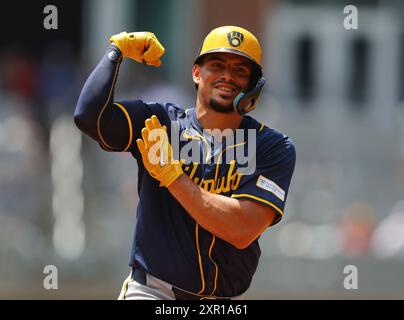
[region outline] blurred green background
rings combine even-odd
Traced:
[[[261,237],[262,258],[250,290],[245,294],[248,299],[404,299],[404,3],[400,0],[349,1],[189,0],[85,0],[79,1],[14,1],[3,5],[4,17],[1,22],[2,37],[0,51],[0,299],[116,299],[123,281],[129,272],[128,264],[137,202],[137,164],[128,154],[106,153],[74,126],[72,117],[80,90],[86,78],[104,53],[110,35],[124,31],[150,31],[155,33],[166,49],[162,68],[153,68],[124,60],[114,95],[117,99],[140,98],[149,101],[173,101],[188,107],[194,105],[195,91],[191,76],[192,64],[203,38],[212,28],[223,25],[239,25],[255,33],[262,43],[264,74],[268,81],[258,107],[251,115],[290,136],[297,147],[297,164],[282,222],[267,230]],[[349,4],[358,8],[358,30],[344,29],[344,7]],[[58,290],[44,289],[44,267],[54,264],[58,271]],[[344,267],[354,265],[358,271],[358,289],[344,289]],[[58,29],[44,29],[45,7],[49,3],[57,7]]]

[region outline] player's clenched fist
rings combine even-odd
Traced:
[[[145,127],[141,130],[142,139],[136,139],[137,145],[142,156],[143,164],[152,177],[160,181],[160,186],[165,186],[167,187],[183,174],[181,163],[173,158],[172,152],[172,148],[169,142],[166,126],[162,126],[157,117],[154,115],[145,121]]]
[[[165,50],[154,34],[150,32],[133,32],[129,33],[125,32],[122,32],[118,34],[110,37],[110,43],[114,44],[119,48],[122,53],[124,57],[128,57],[133,59],[138,62],[143,62],[149,65],[155,66],[157,67],[161,65],[160,57],[164,54]]]

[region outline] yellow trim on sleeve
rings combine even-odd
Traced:
[[[216,290],[217,286],[218,271],[218,267],[216,263],[212,258],[211,255],[212,251],[215,241],[215,235],[212,235],[212,242],[209,251],[209,258],[213,263],[215,266],[215,275],[214,286],[213,291],[209,294],[212,296]]]
[[[231,195],[232,198],[236,198],[243,197],[251,198],[264,203],[270,206],[276,210],[279,214],[280,213],[282,217],[283,215],[283,211],[275,205],[267,200],[261,198],[253,195],[247,194],[235,194]]]
[[[258,132],[261,132],[265,126],[264,124],[261,124],[261,126]]]
[[[120,104],[115,102],[115,106],[116,105],[122,110],[126,117],[128,122],[129,128],[129,141],[126,147],[123,151],[124,152],[128,150],[131,144],[133,139],[133,135],[132,122],[129,114],[126,109],[125,109],[123,105]]]
[[[103,138],[101,133],[100,124],[101,117],[107,106],[109,100],[110,100],[112,93],[117,77],[120,64],[118,64],[115,70],[115,72],[113,80],[109,93],[108,97],[106,101],[97,118],[97,133],[100,139],[102,144],[108,148],[112,150],[114,149],[113,147],[109,146]]]
[[[196,223],[195,234],[196,232],[196,243],[198,255],[198,259],[200,271],[202,286],[201,290],[197,293],[200,294],[205,290],[205,283],[203,270],[201,254],[200,255],[199,238],[199,233],[198,228],[199,230],[199,225],[200,224]]]

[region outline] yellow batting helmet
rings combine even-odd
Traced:
[[[254,109],[262,88],[265,83],[265,80],[262,76],[262,68],[261,64],[262,60],[262,56],[261,45],[255,36],[250,32],[243,28],[235,26],[223,26],[214,29],[205,37],[194,64],[199,64],[204,56],[208,54],[222,52],[236,54],[244,57],[250,60],[253,66],[253,72],[248,91],[240,93],[235,99],[233,103],[234,107],[240,114],[244,114]]]
[[[200,50],[197,60],[206,54],[216,52],[226,52],[241,55],[249,59],[253,62],[261,66],[261,47],[259,42],[253,34],[247,30],[236,26],[224,26],[212,30],[205,38]]]

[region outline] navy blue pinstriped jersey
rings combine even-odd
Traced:
[[[234,148],[242,148],[242,153],[247,154],[249,139],[246,133],[244,141],[233,139],[235,143],[215,150],[214,143],[210,143],[212,136],[204,132],[195,115],[194,108],[185,110],[173,104],[145,103],[139,100],[118,102],[115,106],[123,111],[133,130],[132,137],[125,147],[137,160],[139,167],[138,191],[140,200],[137,209],[137,218],[130,263],[134,267],[140,266],[149,273],[180,288],[196,293],[221,296],[234,296],[244,293],[249,287],[256,269],[260,255],[260,249],[257,239],[248,247],[242,250],[215,236],[198,225],[166,188],[159,187],[159,182],[151,177],[143,165],[135,140],[141,136],[140,132],[144,125],[144,120],[155,113],[161,122],[172,133],[172,125],[176,126],[179,136],[179,149],[191,142],[199,149],[201,162],[183,164],[183,171],[197,184],[208,191],[239,199],[245,199],[258,202],[274,209],[278,216],[274,223],[281,219],[295,162],[295,149],[290,139],[273,129],[267,128],[249,116],[244,116],[240,129],[253,129],[256,134],[255,172],[247,175],[238,174],[238,164],[234,161],[227,161],[226,155],[232,151],[232,160],[236,159]],[[108,150],[107,146],[101,142],[102,147]],[[213,158],[220,152],[220,157]]]

